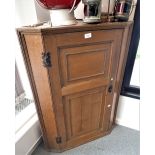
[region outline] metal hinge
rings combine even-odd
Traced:
[[[51,67],[52,65],[51,64],[51,60],[50,53],[48,52],[43,52],[42,55],[42,59],[44,67]]]
[[[62,139],[59,135],[57,138],[56,136],[56,143],[58,144],[62,143]]]

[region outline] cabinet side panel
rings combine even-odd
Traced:
[[[114,91],[115,93],[115,97],[113,101],[115,105],[113,109],[112,108],[111,120],[114,120],[111,122],[111,126],[114,125],[116,116],[118,103],[121,89],[124,73],[127,59],[128,53],[131,37],[132,32],[133,24],[129,25],[129,26],[124,28],[124,29],[121,45],[121,53],[120,55],[118,68],[116,80],[116,86]]]
[[[35,102],[39,118],[40,121],[43,134],[43,138],[45,143],[45,145],[48,150],[55,149],[59,149],[59,147],[55,139],[57,135],[57,131],[56,127],[55,116],[53,110],[52,93],[51,95],[50,89],[48,75],[47,69],[43,66],[42,59],[43,46],[42,43],[42,38],[40,34],[25,34],[21,36],[21,41],[23,49],[23,53],[29,75],[29,77],[31,85],[35,100]]]

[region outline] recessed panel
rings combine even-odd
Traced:
[[[81,46],[72,48],[63,48],[59,50],[59,62],[61,74],[62,84],[64,85],[77,82],[91,79],[99,77],[102,77],[107,78],[109,73],[112,54],[111,46],[112,44],[111,42],[107,42],[107,43],[85,46]]]
[[[84,134],[88,134],[95,131],[95,132],[100,130],[102,127],[103,113],[105,102],[105,98],[103,97],[105,94],[104,88],[100,88],[98,89],[89,91],[81,93],[76,94],[71,96],[67,96],[66,99],[64,106],[66,118],[66,128],[69,129],[68,132],[68,139]]]
[[[105,49],[104,53],[102,50],[97,50],[99,51],[92,51],[81,53],[72,54],[68,54],[66,58],[67,60],[67,77],[68,79],[66,80],[70,81],[84,78],[101,74],[104,74],[105,70],[106,52],[107,52]]]

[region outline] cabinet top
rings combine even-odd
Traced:
[[[106,22],[106,23],[104,22],[96,24],[88,24],[81,22],[83,21],[77,21],[79,22],[75,25],[64,26],[54,27],[49,26],[51,25],[45,24],[40,25],[38,24],[30,26],[25,26],[15,29],[19,32],[30,33],[51,33],[55,34],[60,33],[75,32],[86,31],[90,31],[103,29],[107,30],[108,29],[117,29],[124,28],[129,26],[133,23],[132,21],[128,22]]]

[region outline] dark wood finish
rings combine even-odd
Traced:
[[[74,147],[110,133],[114,124],[121,83],[124,71],[130,38],[130,34],[132,29],[132,22],[114,23],[102,23],[93,25],[85,24],[80,22],[76,25],[72,26],[49,28],[39,27],[33,28],[29,27],[25,27],[17,29],[18,34],[22,49],[23,54],[32,88],[41,125],[45,145],[47,149],[59,152]],[[45,60],[42,60],[42,55],[47,55],[44,53],[49,53],[51,62],[51,64],[46,66],[45,64]]]

